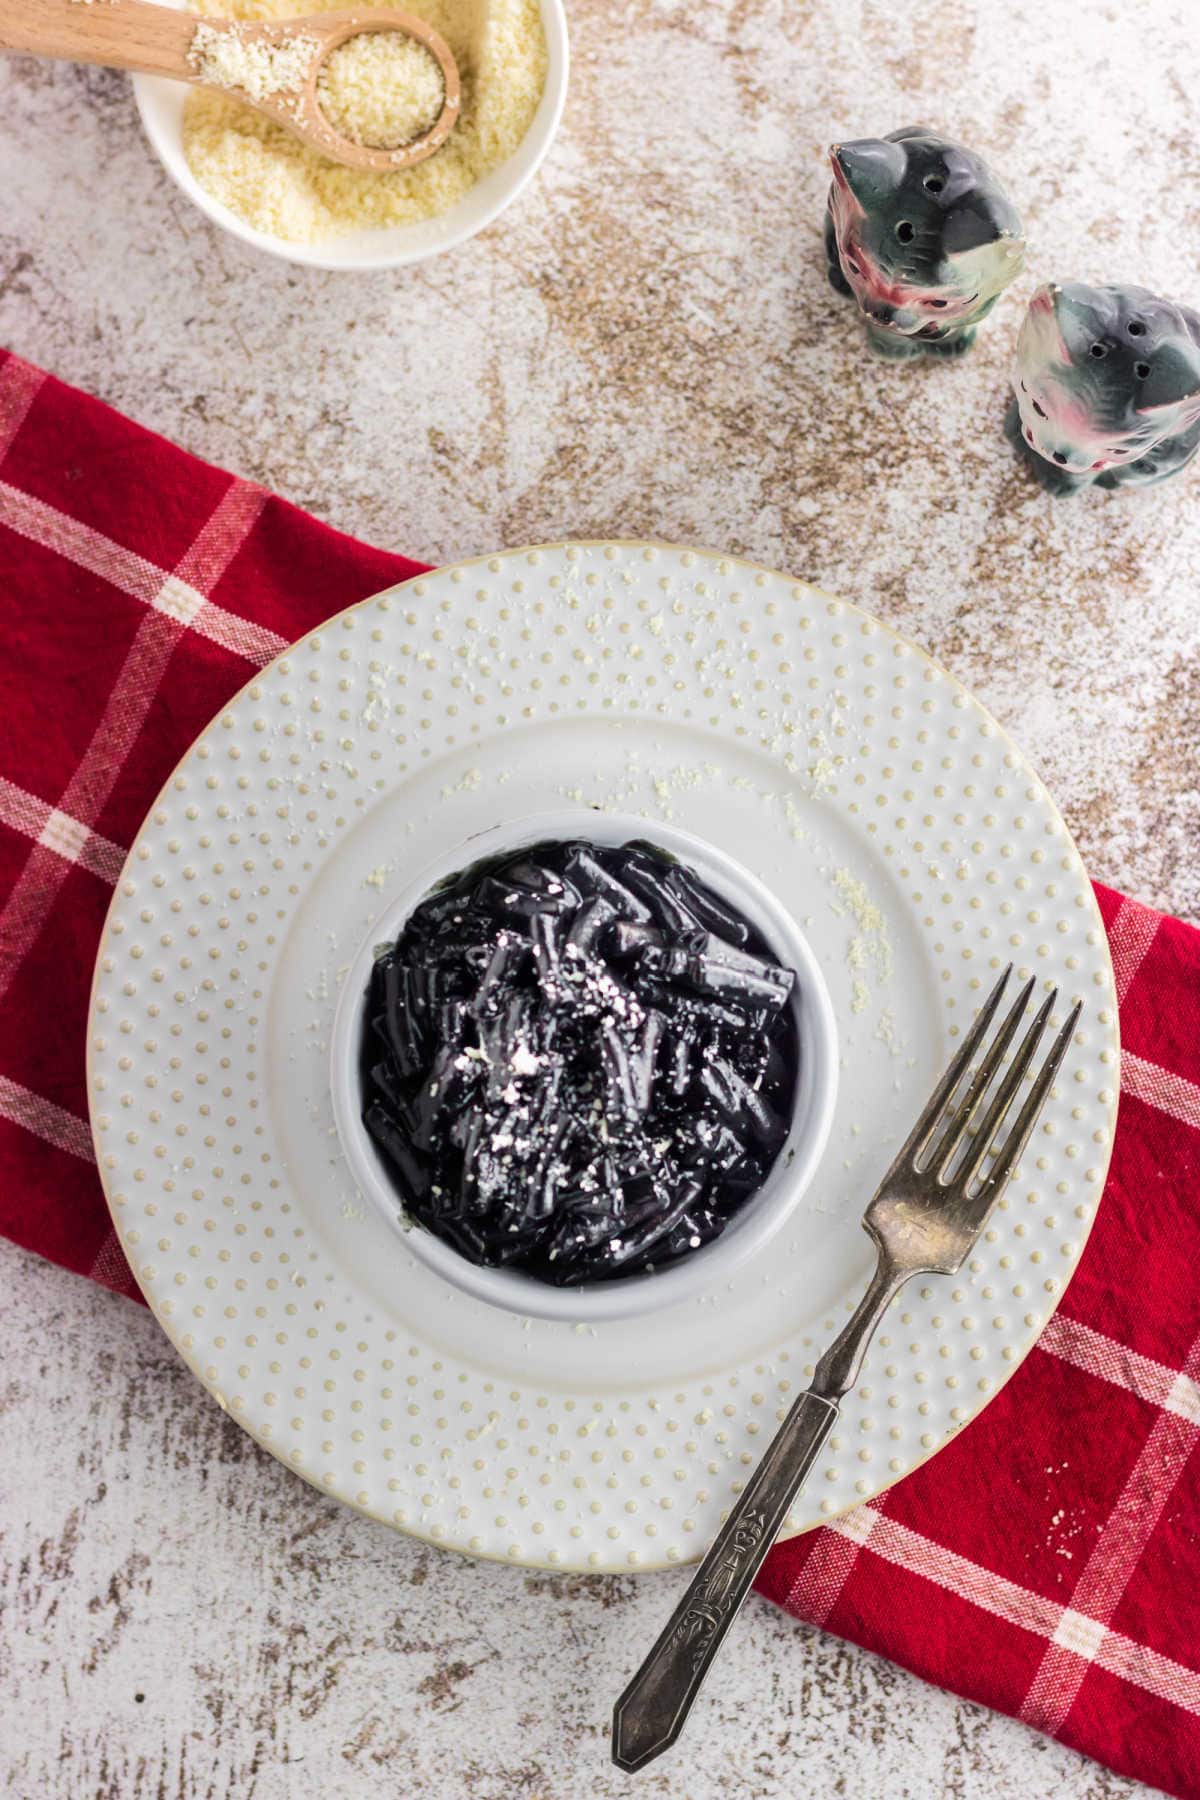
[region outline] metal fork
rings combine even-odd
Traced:
[[[877,1266],[868,1288],[847,1324],[817,1364],[811,1385],[797,1400],[718,1534],[679,1606],[613,1709],[612,1761],[629,1772],[639,1770],[676,1741],[721,1644],[790,1508],[838,1418],[840,1402],[857,1380],[870,1339],[897,1290],[915,1274],[955,1274],[975,1244],[991,1208],[1016,1166],[1071,1042],[1081,1009],[1077,1003],[1059,1032],[1011,1127],[1001,1135],[1010,1107],[1032,1063],[1058,995],[1053,989],[1041,1003],[1007,1069],[1000,1072],[1035,987],[1033,978],[1025,984],[968,1079],[973,1060],[984,1042],[1012,972],[1011,964],[992,991],[865,1212],[862,1224],[877,1246]],[[998,1073],[999,1079],[974,1136],[969,1131]]]

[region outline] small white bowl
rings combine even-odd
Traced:
[[[557,132],[566,98],[569,64],[568,37],[563,0],[539,0],[548,58],[545,88],[528,132],[513,155],[483,178],[463,199],[442,215],[419,223],[367,229],[312,245],[291,242],[256,230],[199,185],[186,160],[183,147],[183,112],[188,86],[162,77],[133,76],[135,98],[146,134],[163,165],[189,199],[212,220],[252,247],[295,263],[326,269],[376,270],[410,265],[449,250],[492,223],[520,194],[540,167]],[[163,0],[167,4],[182,8],[182,0]]]
[[[391,1227],[404,1231],[406,1245],[433,1271],[459,1290],[516,1314],[573,1322],[598,1322],[628,1317],[709,1293],[780,1230],[814,1175],[831,1126],[837,1090],[837,1043],[833,1011],[819,966],[793,919],[758,879],[720,850],[686,833],[635,817],[575,809],[537,815],[477,834],[424,869],[373,925],[343,980],[331,1041],[331,1088],[335,1123],[355,1180]],[[394,942],[407,917],[437,883],[479,859],[539,842],[575,838],[618,846],[636,838],[648,841],[688,864],[758,927],[781,963],[795,970],[798,979],[792,997],[799,1035],[801,1062],[790,1132],[763,1187],[734,1216],[720,1237],[668,1268],[582,1287],[557,1288],[518,1271],[477,1266],[405,1214],[382,1157],[362,1122],[359,1055],[365,999],[376,945]]]

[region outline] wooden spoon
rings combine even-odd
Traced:
[[[241,45],[275,48],[285,54],[290,85],[255,94],[231,82],[218,88],[255,108],[330,159],[354,168],[383,172],[410,167],[436,152],[458,120],[461,87],[455,59],[443,38],[424,21],[405,12],[379,10],[306,16],[266,22],[245,22],[207,18],[143,0],[0,0],[0,49],[155,74],[201,86],[219,85],[202,79],[200,68],[210,60],[215,34],[232,33]],[[362,32],[398,32],[417,40],[437,59],[444,80],[444,107],[428,133],[394,150],[363,145],[339,135],[321,110],[317,93],[317,74],[331,51]],[[296,75],[297,52],[304,53],[311,46],[311,60]]]

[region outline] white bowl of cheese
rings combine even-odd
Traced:
[[[566,97],[570,54],[563,0],[415,0],[408,9],[428,18],[450,43],[464,79],[463,121],[441,151],[408,172],[380,176],[331,166],[300,145],[282,147],[280,132],[232,99],[158,77],[133,76],[136,101],[149,141],[177,185],[210,219],[252,247],[296,263],[327,269],[371,270],[407,266],[446,251],[488,226],[518,197],[540,167],[557,131]],[[545,41],[545,76],[536,102],[529,92],[527,66],[512,96],[504,88],[505,59],[524,9],[537,8]],[[235,9],[244,18],[324,10],[307,0],[249,0]],[[466,90],[474,80],[481,95],[477,123],[470,111]],[[475,180],[472,167],[499,154],[501,158]],[[431,216],[418,216],[424,208],[437,205]]]

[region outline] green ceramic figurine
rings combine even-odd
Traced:
[[[878,353],[894,359],[922,354],[958,355],[972,347],[978,325],[1022,267],[1024,247],[1019,216],[982,160],[965,147],[918,126],[877,140],[863,140],[834,146],[830,152],[833,176],[826,219],[825,239],[830,281],[837,291],[853,296],[866,321],[869,342]]]
[[[1019,337],[1006,432],[1047,489],[1063,495],[1093,485],[1107,488],[1154,483],[1186,466],[1200,447],[1200,313],[1158,298],[1142,287],[1071,284],[1042,286],[1032,298]]]

